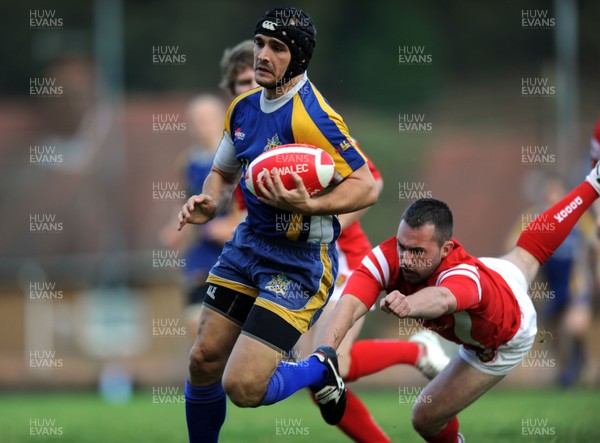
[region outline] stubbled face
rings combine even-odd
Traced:
[[[254,39],[254,65],[256,82],[267,89],[274,89],[285,73],[291,60],[291,54],[288,47],[280,40],[273,37],[257,34]]]
[[[237,96],[243,93],[255,88],[259,86],[256,82],[254,69],[250,66],[245,66],[237,75],[233,87],[234,91],[234,95]]]
[[[443,258],[449,254],[453,247],[453,243],[449,240],[440,246],[435,237],[435,225],[428,224],[415,228],[410,227],[403,219],[399,226],[397,237],[397,244],[402,276],[404,280],[411,284],[418,285],[425,282],[433,275],[440,264]]]

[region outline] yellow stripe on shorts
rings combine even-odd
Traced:
[[[225,287],[240,293],[256,298],[260,291],[256,288],[247,286],[237,282],[219,277],[213,274],[209,274],[207,279],[207,283],[213,284]]]
[[[329,290],[332,286],[334,282],[332,270],[332,264],[328,254],[328,244],[321,244],[321,260],[323,264],[323,273],[321,277],[318,292],[312,296],[306,306],[300,310],[290,310],[269,300],[261,298],[257,298],[255,305],[260,306],[272,312],[287,322],[301,333],[307,332],[311,321],[316,312],[323,307],[327,299]]]

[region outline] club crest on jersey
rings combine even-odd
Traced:
[[[244,139],[246,135],[241,129],[239,126],[235,131],[234,134],[234,138],[237,140],[244,140]]]
[[[271,138],[267,138],[267,143],[265,147],[264,146],[264,151],[267,151],[276,147],[282,145],[282,143],[277,133]]]
[[[287,276],[281,273],[276,275],[272,275],[271,279],[265,287],[267,289],[275,293],[276,295],[283,296],[285,295],[288,288],[290,282]]]

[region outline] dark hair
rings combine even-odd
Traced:
[[[451,239],[453,231],[453,216],[451,211],[447,204],[439,200],[431,198],[421,198],[412,203],[404,212],[401,219],[405,221],[411,228],[417,228],[427,224],[431,224],[435,226],[435,236],[440,246],[446,241]]]
[[[220,65],[222,75],[222,79],[219,85],[220,87],[228,92],[233,96],[235,96],[235,83],[237,75],[245,68],[248,67],[253,68],[254,62],[253,50],[254,44],[252,40],[246,40],[241,42],[232,48],[227,48],[224,52]]]

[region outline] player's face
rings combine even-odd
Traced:
[[[409,283],[417,285],[425,282],[432,276],[442,260],[442,256],[446,255],[435,238],[435,228],[433,224],[428,224],[415,228],[410,227],[403,219],[399,227],[397,235],[397,244],[400,261],[401,272],[403,279]]]
[[[245,66],[237,75],[233,86],[234,90],[235,96],[237,96],[241,94],[259,86],[256,82],[255,77],[254,69],[250,66]]]
[[[283,76],[291,60],[291,54],[288,47],[280,40],[273,37],[257,34],[254,40],[254,59],[255,77],[257,84],[271,90],[276,87],[278,82]]]

